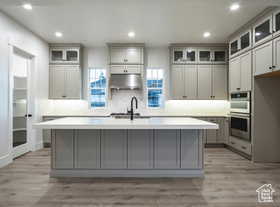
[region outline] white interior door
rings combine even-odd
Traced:
[[[30,139],[31,125],[30,120],[32,116],[29,103],[30,101],[30,92],[29,87],[30,89],[29,77],[31,65],[31,59],[22,55],[15,51],[14,51],[12,55],[11,61],[10,76],[10,86],[11,96],[10,101],[13,103],[10,103],[12,113],[11,116],[11,125],[10,129],[12,130],[11,134],[12,136],[13,156],[14,158],[19,156],[29,151],[30,151]]]

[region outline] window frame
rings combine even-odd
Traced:
[[[108,105],[108,73],[106,69],[107,68],[101,67],[89,67],[88,70],[88,85],[87,83],[88,89],[87,93],[88,95],[88,103],[89,109],[94,110],[102,110],[107,109]],[[105,105],[101,107],[92,107],[91,102],[92,104],[91,99],[91,89],[93,89],[95,88],[92,88],[90,82],[91,84],[91,75],[90,77],[91,70],[104,70],[105,77],[106,81],[106,84],[104,90],[105,88]]]
[[[146,75],[145,73],[146,78],[145,85],[146,93],[145,91],[146,103],[146,107],[150,110],[156,110],[163,109],[165,106],[165,75],[164,71],[166,71],[162,68],[156,68],[150,67],[146,69]],[[161,70],[163,74],[162,81],[163,79],[162,86],[161,88],[148,87],[148,76],[147,78],[148,74],[148,70]],[[153,107],[149,106],[149,89],[156,89],[154,90],[161,89],[162,91],[162,100],[160,106],[156,107]]]

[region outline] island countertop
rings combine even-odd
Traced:
[[[149,118],[137,118],[132,121],[129,119],[119,119],[111,117],[98,118],[84,117],[70,117],[66,118],[62,118],[50,121],[47,121],[34,124],[33,127],[39,129],[218,129],[218,125],[214,123],[208,122],[193,118],[163,118],[159,117]]]

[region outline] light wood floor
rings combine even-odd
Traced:
[[[280,206],[280,164],[255,164],[226,149],[206,149],[205,160],[206,164],[205,171],[205,178],[185,179],[136,179],[132,178],[126,179],[72,179],[50,179],[48,175],[50,162],[49,157],[50,152],[48,148],[39,151],[30,153],[16,160],[8,166],[0,169],[0,207],[7,207],[11,206],[30,207],[36,206],[43,207],[76,207],[80,206],[87,207],[91,206],[96,207],[127,206],[131,207],[138,206],[158,206],[171,207],[188,206],[197,207],[206,206],[221,207],[234,206],[238,207],[261,206]],[[271,183],[276,191],[274,198],[274,203],[265,205],[257,203],[257,195],[255,191],[260,186],[266,183]]]

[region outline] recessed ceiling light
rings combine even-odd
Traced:
[[[135,37],[135,33],[133,32],[129,32],[128,35],[128,37],[132,38]]]
[[[64,35],[60,32],[55,32],[55,36],[58,37],[62,37]]]
[[[237,3],[235,3],[231,5],[230,8],[231,11],[235,11],[239,9],[240,7],[241,6]]]
[[[206,32],[202,35],[206,38],[211,36],[211,33],[210,32]]]
[[[32,10],[32,5],[28,3],[24,4],[23,3],[22,7],[27,10]]]

